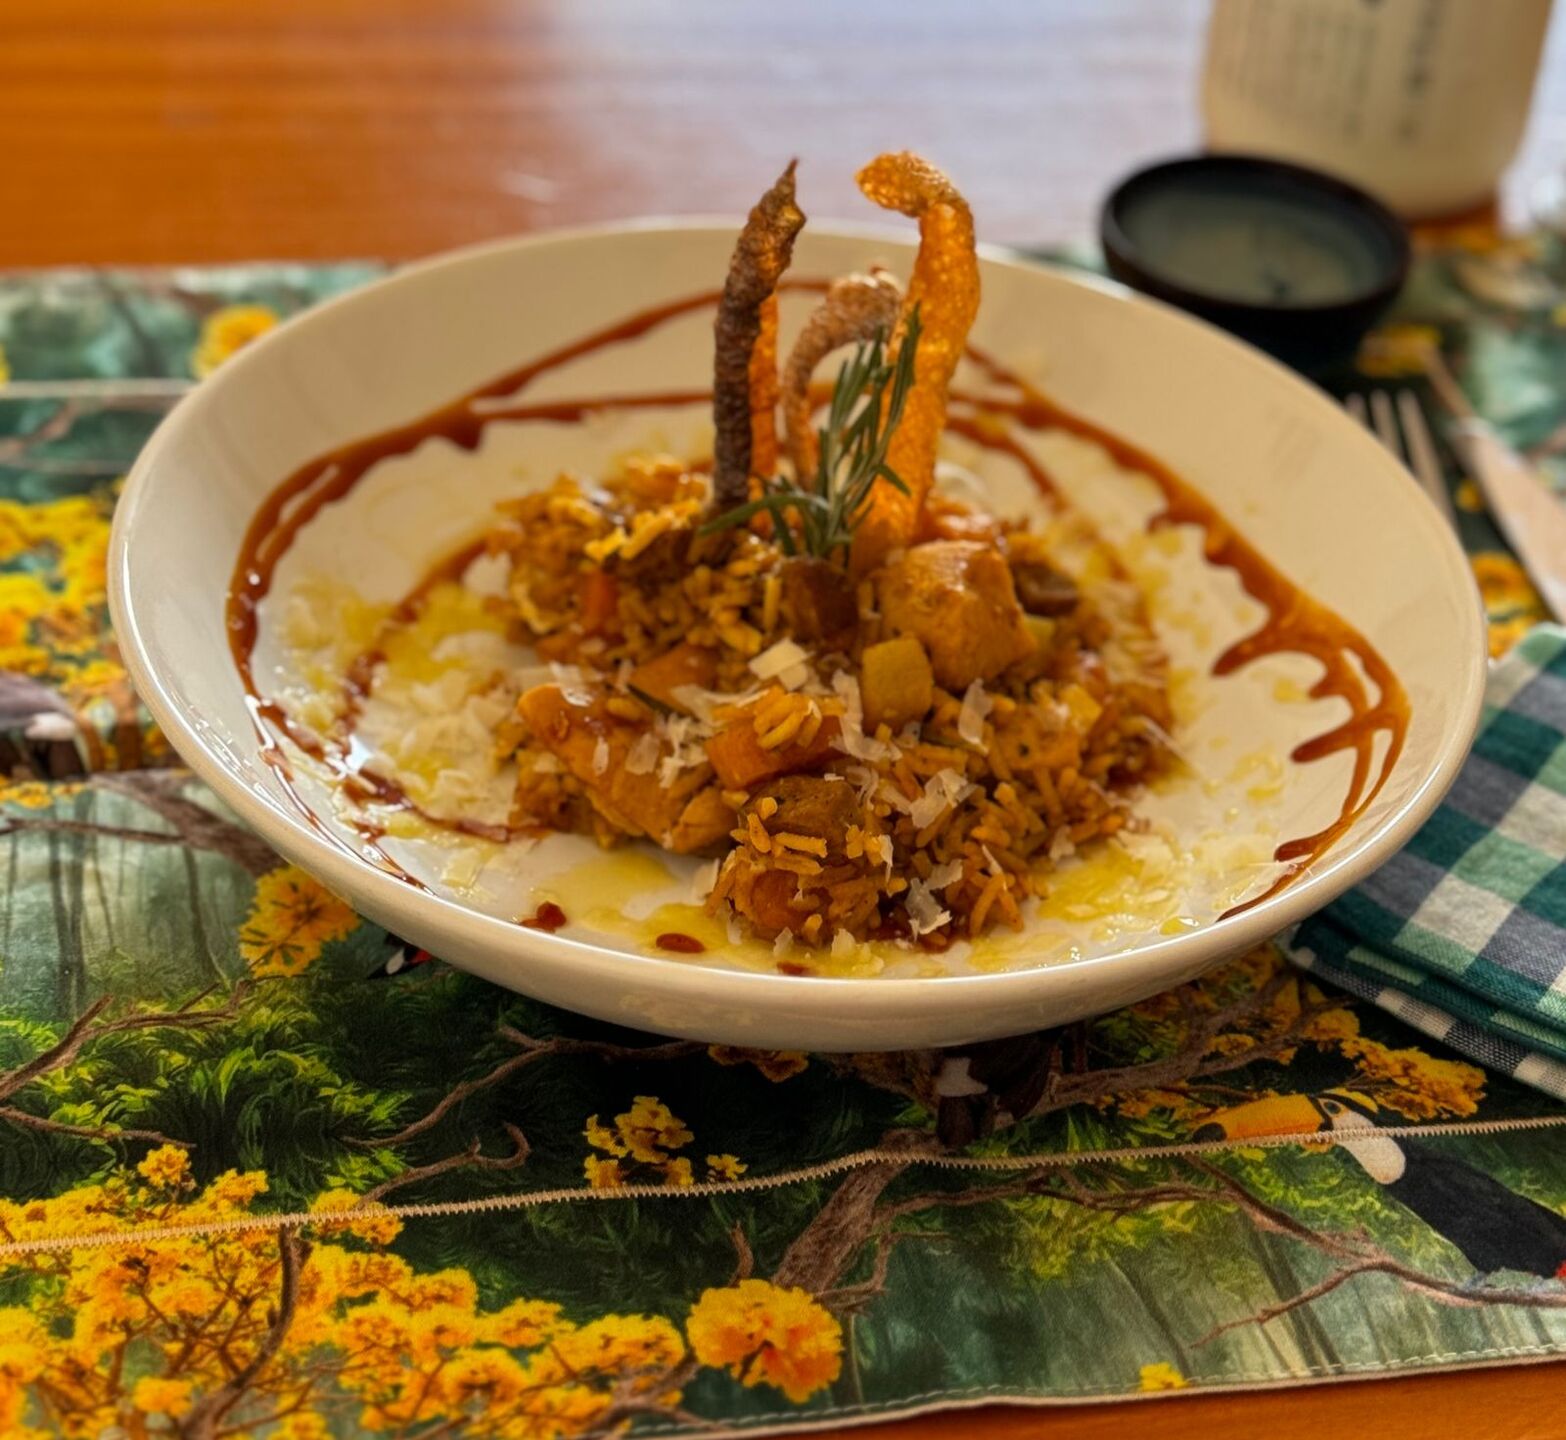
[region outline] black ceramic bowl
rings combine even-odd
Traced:
[[[1359,341],[1396,296],[1406,278],[1412,254],[1407,229],[1388,209],[1363,191],[1334,177],[1277,160],[1241,155],[1213,154],[1167,161],[1136,172],[1118,185],[1105,202],[1099,228],[1110,273],[1135,289],[1196,314],[1300,368],[1318,368],[1352,354]],[[1324,298],[1293,294],[1283,281],[1271,298],[1237,298],[1234,292],[1256,287],[1191,274],[1192,266],[1173,261],[1172,243],[1177,237],[1187,257],[1201,243],[1203,223],[1232,228],[1248,206],[1266,217],[1274,235],[1288,235],[1292,216],[1302,245],[1312,246],[1345,271],[1333,293]],[[1220,275],[1224,260],[1210,262]]]

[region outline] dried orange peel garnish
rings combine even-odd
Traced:
[[[890,338],[897,323],[903,292],[892,274],[876,266],[869,274],[850,274],[833,282],[797,337],[784,370],[782,390],[786,440],[796,477],[804,484],[815,473],[819,458],[819,441],[812,424],[813,408],[809,384],[820,360],[839,347],[873,338],[878,333]]]
[[[861,191],[876,204],[919,220],[920,244],[894,340],[894,350],[915,305],[919,308],[922,330],[915,359],[915,381],[888,453],[888,465],[907,487],[906,496],[884,480],[877,481],[854,540],[852,562],[858,574],[875,567],[890,551],[911,542],[922,505],[933,480],[938,446],[945,424],[948,390],[978,308],[980,287],[972,214],[966,202],[943,172],[910,151],[879,155],[856,176]]]
[[[790,261],[794,240],[806,221],[795,200],[795,165],[793,161],[751,211],[734,250],[715,322],[714,395],[714,501],[719,512],[747,500],[753,456],[752,363],[764,329],[764,314]]]

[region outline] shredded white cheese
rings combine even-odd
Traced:
[[[965,781],[960,773],[951,767],[945,767],[926,781],[922,795],[911,803],[907,812],[917,829],[923,831],[978,788]]]
[[[930,891],[943,891],[963,877],[964,866],[961,860],[951,860],[933,868],[927,882]]]
[[[482,596],[504,596],[508,590],[512,567],[511,559],[507,554],[486,554],[478,555],[468,566],[462,576],[462,586],[471,593]]]
[[[638,737],[627,755],[625,766],[626,772],[635,775],[650,774],[657,767],[661,749],[658,738],[653,732],[647,732]]]
[[[985,691],[982,681],[975,679],[967,688],[962,699],[957,726],[960,737],[968,744],[980,749],[984,749],[984,721],[993,708],[994,701]]]
[[[905,901],[905,905],[913,935],[917,937],[931,932],[950,921],[951,915],[937,901],[923,882],[915,878],[910,880]]]
[[[606,737],[600,736],[597,740],[594,750],[592,762],[592,768],[595,776],[602,776],[607,770],[610,759],[610,747]]]
[[[561,687],[563,697],[573,705],[586,706],[592,704],[593,696],[589,681],[579,666],[552,662],[548,668],[555,683]]]
[[[749,661],[748,667],[759,679],[766,680],[785,677],[787,673],[801,666],[808,666],[808,653],[797,643],[788,639],[779,641]]]
[[[877,772],[867,766],[845,767],[843,778],[855,787],[858,800],[861,805],[868,805],[874,796],[881,781]]]
[[[758,699],[763,692],[759,689],[737,694],[729,694],[707,690],[693,684],[685,684],[673,688],[670,693],[673,699],[681,708],[690,712],[698,722],[707,727],[706,733],[711,734],[715,725],[714,714],[717,708],[725,706],[746,706]]]
[[[865,735],[863,728],[863,708],[859,684],[853,676],[844,670],[833,676],[833,688],[844,707],[840,722],[839,746],[853,758],[874,762],[888,757],[893,752],[890,746]]]

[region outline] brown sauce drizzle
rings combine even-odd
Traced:
[[[562,908],[554,902],[545,902],[540,904],[533,915],[522,919],[518,922],[522,927],[552,933],[556,931],[566,924],[568,917]]]
[[[689,954],[703,953],[706,949],[705,943],[695,937],[681,932],[665,932],[658,935],[654,942],[657,948],[674,953]]]
[[[247,528],[230,584],[225,615],[230,646],[261,741],[261,751],[307,824],[337,844],[343,844],[294,790],[281,737],[334,771],[351,800],[415,812],[430,824],[502,842],[520,833],[507,827],[425,814],[396,783],[348,764],[348,736],[372,688],[391,631],[414,621],[437,584],[457,579],[485,545],[477,540],[441,561],[395,606],[375,643],[353,661],[345,679],[341,712],[332,736],[324,739],[294,720],[278,703],[259,694],[252,674],[260,605],[271,589],[277,565],[297,536],[326,506],[344,499],[374,466],[438,438],[475,452],[489,423],[576,422],[596,413],[703,403],[711,394],[697,390],[562,400],[534,405],[508,403],[538,377],[599,350],[636,340],[670,321],[715,305],[719,292],[710,291],[653,307],[550,352],[409,423],[354,441],[306,463],[269,495]],[[1285,840],[1274,853],[1285,869],[1265,892],[1225,913],[1234,915],[1285,889],[1349,829],[1383,787],[1404,745],[1410,713],[1406,692],[1377,650],[1342,618],[1297,588],[1243,538],[1208,500],[1154,456],[1089,420],[1056,404],[993,358],[970,347],[967,359],[1008,394],[953,398],[974,414],[953,413],[947,428],[1021,463],[1045,495],[1058,500],[1058,489],[1030,451],[994,422],[1004,418],[1027,431],[1060,430],[1101,446],[1120,467],[1139,472],[1159,488],[1165,503],[1148,528],[1193,524],[1201,530],[1208,563],[1231,570],[1267,614],[1261,626],[1217,657],[1212,673],[1225,676],[1264,656],[1297,653],[1316,659],[1324,669],[1309,695],[1343,700],[1351,711],[1346,721],[1296,746],[1291,758],[1301,765],[1345,751],[1353,753],[1353,771],[1337,819],[1316,833]],[[378,845],[385,828],[363,819],[355,823],[367,858],[389,873],[425,889]],[[656,940],[658,947],[694,954],[704,948],[696,938],[670,931]],[[564,913],[548,903],[522,925],[546,930],[545,916]],[[786,290],[819,292],[825,281],[786,281]],[[1385,747],[1378,766],[1374,752],[1384,736]]]
[[[1374,646],[1338,615],[1294,585],[1238,533],[1210,501],[1156,457],[1093,422],[1054,403],[992,357],[970,348],[967,356],[988,378],[1017,392],[1015,398],[976,401],[987,414],[1007,416],[1029,431],[1060,430],[1100,446],[1119,467],[1141,473],[1159,488],[1165,508],[1148,522],[1150,529],[1192,524],[1202,531],[1205,557],[1211,565],[1231,570],[1267,614],[1260,628],[1231,645],[1213,664],[1213,675],[1226,676],[1265,656],[1296,653],[1318,660],[1324,671],[1308,692],[1313,699],[1338,698],[1348,705],[1350,714],[1341,724],[1296,746],[1290,757],[1302,765],[1346,750],[1353,753],[1353,771],[1337,817],[1320,831],[1282,842],[1273,857],[1288,866],[1266,891],[1226,912],[1224,918],[1245,911],[1286,888],[1350,828],[1381,790],[1402,751],[1412,711],[1400,681]],[[1031,472],[1050,495],[1058,492],[1031,454],[1025,456]],[[983,444],[994,440],[985,427],[973,426],[963,432]],[[1383,736],[1386,746],[1378,767],[1374,752]],[[1026,455],[1014,442],[1005,446],[1009,454]]]

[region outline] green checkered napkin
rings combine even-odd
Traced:
[[[1566,1100],[1566,629],[1540,625],[1492,671],[1476,746],[1444,802],[1405,849],[1361,884],[1283,937],[1284,948],[1301,967],[1375,1004],[1481,1062]]]

